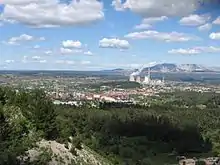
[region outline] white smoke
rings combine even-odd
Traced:
[[[138,76],[140,73],[140,71],[136,71],[132,73],[131,76]]]
[[[151,62],[147,64],[145,64],[138,70],[132,73],[130,76],[136,76],[140,75],[140,74],[143,70],[144,68],[148,67],[152,67],[156,65],[158,63],[156,62]]]

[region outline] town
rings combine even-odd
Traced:
[[[29,75],[23,74],[19,75],[5,74],[0,75],[0,84],[3,86],[10,86],[16,89],[41,89],[47,93],[49,97],[53,100],[55,104],[71,104],[82,101],[98,101],[139,103],[145,97],[152,96],[156,96],[160,93],[171,93],[177,91],[191,91],[203,93],[204,92],[209,92],[220,93],[220,85],[213,83],[207,83],[195,82],[167,80],[165,76],[162,76],[162,80],[158,79],[153,79],[151,75],[152,74],[149,69],[146,75],[140,75],[140,71],[136,71],[127,76],[121,76],[117,75],[109,77],[107,76],[92,76],[74,75],[70,76],[54,75],[45,75],[41,74],[37,75]]]

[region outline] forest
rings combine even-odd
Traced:
[[[55,140],[61,143],[67,143],[69,136],[73,137],[73,142],[79,149],[81,144],[86,146],[100,154],[114,164],[125,165],[155,165],[172,164],[176,163],[176,156],[182,155],[187,156],[220,156],[220,95],[211,93],[180,92],[172,93],[165,93],[156,98],[145,100],[152,103],[147,106],[126,106],[122,104],[118,105],[113,103],[100,103],[98,108],[74,107],[65,105],[55,106],[43,91],[37,90],[30,91],[20,90],[19,92],[9,88],[0,88],[0,165],[4,165],[19,164],[17,157],[25,153],[28,149],[33,147],[39,139]]]

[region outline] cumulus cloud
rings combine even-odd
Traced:
[[[12,20],[4,18],[3,15],[0,15],[0,21],[6,23],[15,24],[17,22],[14,20]],[[0,4],[1,6],[1,1]]]
[[[189,26],[197,26],[205,24],[211,17],[208,15],[207,14],[203,15],[192,14],[186,17],[184,17],[178,22],[182,25]]]
[[[78,48],[78,49],[82,47],[82,43],[80,41],[66,40],[67,41],[63,41],[62,44],[64,48]]]
[[[26,5],[30,3],[40,3],[44,1],[45,0],[1,0],[1,2],[0,3],[6,5]]]
[[[160,22],[168,19],[168,17],[164,16],[160,16],[162,17],[152,17],[143,19],[141,24],[135,26],[135,29],[141,30],[145,29],[149,29],[152,28],[152,24],[157,23],[155,22]]]
[[[213,21],[213,24],[220,25],[220,15],[217,19],[216,17],[216,20]]]
[[[169,51],[168,52],[168,53],[173,54],[177,54],[188,55],[192,55],[204,53],[219,53],[220,51],[220,47],[208,46],[210,47],[203,46],[205,47],[200,46],[202,47],[197,47],[185,49],[182,48],[178,49],[173,49]]]
[[[9,39],[6,43],[13,45],[14,45],[18,44],[22,42],[33,41],[41,41],[46,39],[43,37],[35,37],[27,34],[23,34],[17,37],[13,37]]]
[[[39,49],[41,47],[39,45],[35,45],[33,48],[35,49]]]
[[[87,55],[92,55],[94,54],[90,51],[85,51],[84,54]]]
[[[12,60],[5,60],[5,63],[14,63],[16,61]]]
[[[184,42],[194,40],[198,40],[199,38],[195,36],[190,35],[183,33],[173,32],[169,33],[154,31],[150,31],[151,30],[147,31],[137,32],[130,33],[124,36],[127,38],[136,39],[152,39],[161,41],[172,42]]]
[[[181,49],[173,49],[169,51],[168,52],[168,53],[173,54],[180,54],[187,55],[198,54],[201,52],[199,50],[193,49],[185,49],[179,48]]]
[[[64,48],[60,48],[60,53],[63,54],[68,54],[73,53],[72,49]]]
[[[159,0],[161,1],[155,0],[126,0],[123,4],[121,0],[114,0],[112,5],[114,6],[116,10],[123,10],[128,9],[135,13],[139,14],[144,17],[151,17],[170,16],[185,16],[194,12],[200,5],[199,1],[202,1],[200,0],[183,0],[179,1],[175,0]]]
[[[75,61],[67,60],[58,60],[54,62],[57,64],[65,64],[70,65],[75,64]]]
[[[42,58],[39,56],[33,56],[32,59],[35,60],[40,60]]]
[[[140,24],[135,26],[134,29],[141,30],[151,29],[152,27],[152,25],[143,23]]]
[[[212,26],[212,24],[208,23],[203,25],[202,25],[198,27],[198,30],[201,31],[207,31],[211,30]]]
[[[123,49],[129,49],[130,47],[130,45],[128,41],[126,40],[122,40],[115,38],[103,38],[103,39],[99,41],[99,47],[104,48],[108,48]]]
[[[163,21],[168,19],[168,17],[164,16],[160,16],[162,17],[152,17],[143,19],[143,23],[149,24],[158,22]]]
[[[1,15],[2,18],[6,20],[11,20],[15,21],[31,26],[40,28],[43,27],[58,27],[63,25],[66,26],[72,26],[86,24],[100,20],[104,19],[103,6],[102,2],[95,0],[73,0],[69,3],[61,3],[56,0],[1,0],[1,3],[5,5],[3,12]]]
[[[124,7],[121,0],[113,0],[112,3],[113,8],[114,7],[116,11],[123,11],[124,9]]]
[[[47,60],[39,60],[39,63],[47,63]]]
[[[210,39],[216,40],[220,40],[220,32],[215,32],[217,33],[214,32],[209,35]]]
[[[60,53],[63,54],[69,54],[82,53],[82,50],[80,49],[73,49],[65,48],[61,47],[60,49]]]
[[[48,51],[43,52],[48,55],[52,54],[52,51],[50,50],[46,50]]]

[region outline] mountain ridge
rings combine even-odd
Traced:
[[[151,72],[160,72],[181,73],[183,72],[188,73],[205,72],[220,72],[220,67],[207,67],[202,65],[196,64],[184,64],[166,63],[162,63],[160,64],[156,64],[152,66],[148,67],[144,67],[144,68],[140,70],[140,73],[145,73],[149,71],[150,68]],[[138,69],[128,69],[116,68],[118,69],[107,70],[110,71],[120,73],[124,73],[133,72],[137,70]],[[107,71],[106,69],[105,71]]]

